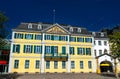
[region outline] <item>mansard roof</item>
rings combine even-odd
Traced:
[[[106,32],[92,32],[90,33],[94,36],[93,37],[97,39],[97,38],[100,39],[100,38],[103,39],[104,38],[108,38],[108,36]]]
[[[43,32],[45,29],[52,28],[52,26],[56,25],[55,24],[49,23],[44,23],[40,22],[36,23],[30,23],[32,22],[28,23],[22,23],[19,25],[17,25],[19,26],[12,30],[16,31],[14,30],[21,31],[30,31],[33,32],[31,31],[39,32]],[[70,33],[68,34],[77,34],[86,35],[90,35],[91,37],[91,33],[85,28],[77,26],[74,26],[62,24],[57,24],[56,22],[56,24],[68,32]],[[42,29],[38,29],[38,24],[42,26]],[[32,24],[32,28],[28,28],[29,23],[30,24]],[[74,31],[70,31],[70,28],[74,29],[72,30]],[[80,31],[79,33],[78,29],[79,27]]]

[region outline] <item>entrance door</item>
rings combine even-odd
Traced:
[[[105,61],[100,64],[100,68],[101,72],[113,72],[113,67],[111,63],[107,61]]]

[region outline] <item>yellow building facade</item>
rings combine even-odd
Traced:
[[[13,29],[12,34],[12,39],[10,56],[9,65],[9,72],[11,73],[15,72],[20,73],[27,73],[25,72],[32,73],[92,73],[96,72],[96,62],[95,57],[93,51],[93,41],[94,39],[92,35],[88,32],[86,28],[76,27],[64,25],[55,24],[39,23],[21,23],[17,28]]]

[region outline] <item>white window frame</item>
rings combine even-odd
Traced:
[[[77,31],[81,33],[81,28],[77,28]]]
[[[40,24],[38,24],[38,29],[42,30],[40,29],[42,29],[42,25]]]
[[[28,28],[31,29],[32,29],[32,24],[30,24],[32,23],[28,24]]]

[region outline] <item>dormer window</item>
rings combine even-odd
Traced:
[[[81,28],[78,28],[77,31],[80,32],[81,32]]]
[[[28,24],[28,28],[31,29],[32,29],[32,24]]]
[[[70,31],[73,32],[73,28],[71,27],[70,26]]]
[[[38,29],[42,29],[42,25],[40,24],[38,24]]]
[[[104,37],[104,33],[101,33],[101,37]]]
[[[94,32],[91,33],[93,34],[91,35],[96,36],[96,33]]]

